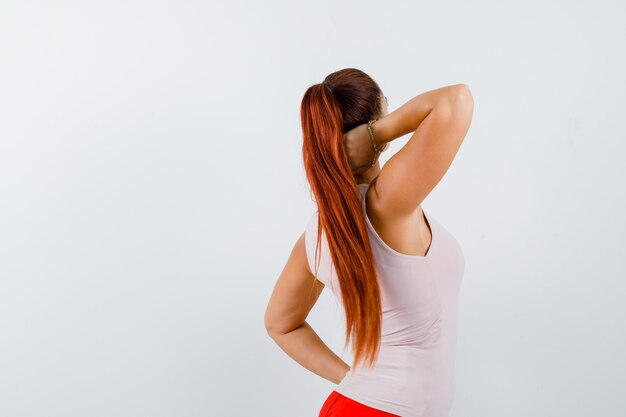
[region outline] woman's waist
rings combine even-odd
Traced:
[[[382,409],[388,405],[398,415],[411,415],[407,410],[417,411],[439,404],[446,404],[448,400],[454,394],[454,375],[448,364],[439,352],[427,351],[415,349],[393,349],[392,352],[381,347],[378,360],[373,368],[366,368],[356,367],[353,375],[350,370],[337,386],[335,390],[353,399]]]
[[[452,370],[449,364],[454,363],[454,358],[450,358],[450,351],[438,345],[432,348],[421,348],[410,345],[381,345],[375,364],[370,369],[359,363],[353,374],[351,369],[339,385],[349,380],[365,385],[372,382],[378,385],[385,384],[392,389],[401,389],[405,386],[424,386],[430,383],[435,379],[447,379]]]

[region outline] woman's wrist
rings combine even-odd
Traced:
[[[376,122],[372,124],[371,128],[375,139],[377,149],[384,149],[387,143],[395,139],[392,135],[392,133],[389,128],[389,119],[385,116],[384,116],[376,120]]]
[[[351,369],[351,367],[346,364],[345,363],[346,367],[342,367],[340,375],[337,379],[336,377],[337,381],[336,384],[340,384],[350,371]],[[346,368],[347,367],[347,370]]]

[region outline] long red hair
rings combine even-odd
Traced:
[[[381,335],[382,312],[380,292],[376,268],[356,181],[350,167],[343,143],[343,133],[382,114],[381,99],[383,93],[377,83],[368,75],[359,69],[347,68],[328,75],[322,83],[310,86],[305,92],[300,109],[303,138],[302,152],[305,172],[317,205],[319,219],[315,255],[315,276],[319,265],[319,248],[323,229],[340,285],[346,322],[344,349],[352,338],[354,357],[353,373],[356,365],[362,362],[370,368],[377,360]]]

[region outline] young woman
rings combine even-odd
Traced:
[[[467,84],[455,84],[419,94],[391,113],[382,90],[372,78],[358,69],[348,68],[329,74],[322,83],[311,86],[305,93],[301,105],[304,169],[318,208],[297,241],[275,286],[265,313],[265,326],[269,335],[288,355],[309,370],[337,385],[320,408],[319,417],[375,416],[446,417],[452,405],[455,386],[454,368],[458,296],[465,265],[464,256],[459,243],[437,219],[421,205],[449,168],[469,128],[473,112],[473,98]],[[346,323],[346,347],[351,340],[355,360],[351,367],[328,348],[305,320],[325,286],[329,287],[344,308]],[[412,131],[410,139],[381,169],[378,158],[389,142]]]

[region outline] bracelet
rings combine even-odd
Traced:
[[[382,151],[377,148],[376,143],[372,129],[372,125],[378,120],[376,119],[372,119],[367,123],[367,127],[368,131],[372,144],[374,150],[376,154],[372,163],[371,166],[375,165]]]

